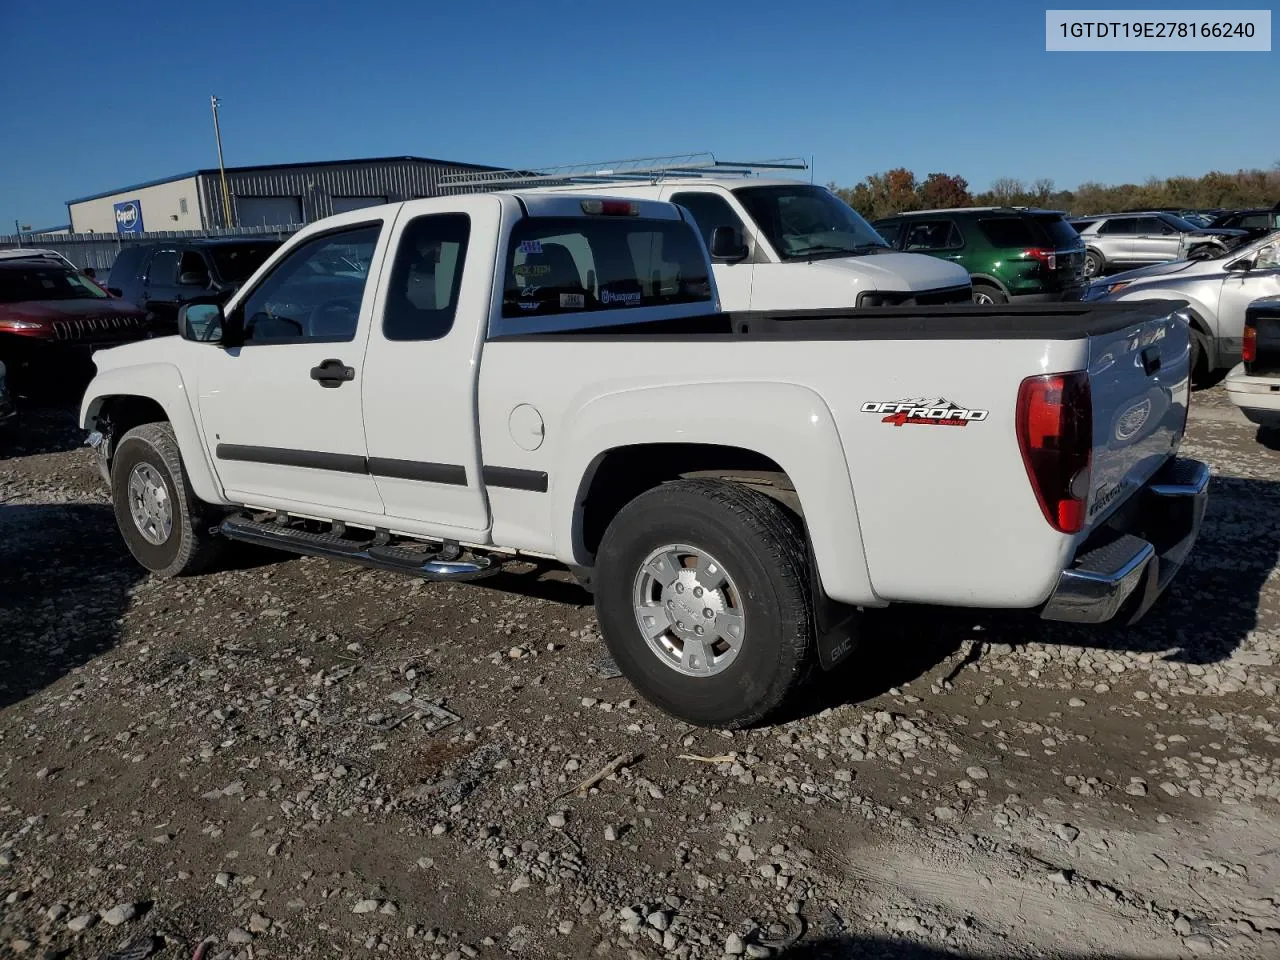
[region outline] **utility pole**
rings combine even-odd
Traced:
[[[221,102],[215,95],[211,95],[211,105],[216,141],[226,227],[234,226],[232,218],[232,211],[223,157],[222,143],[220,133],[218,110]]]

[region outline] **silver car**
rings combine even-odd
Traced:
[[[1280,295],[1280,229],[1250,243],[1200,259],[1159,264],[1093,280],[1083,296],[1085,300],[1126,301],[1153,299],[1183,300],[1188,303],[1187,314],[1193,330],[1192,347],[1193,378],[1200,383],[1210,380],[1215,371],[1228,369],[1240,360],[1246,307],[1254,300]]]
[[[1232,243],[1248,235],[1246,230],[1221,228],[1217,229],[1201,228],[1173,214],[1159,213],[1129,213],[1090,217],[1074,218],[1069,222],[1077,229],[1086,246],[1085,277],[1100,276],[1107,268],[1140,266],[1214,254],[1226,250]]]

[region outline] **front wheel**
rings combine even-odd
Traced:
[[[1008,297],[998,288],[985,284],[978,284],[973,286],[972,298],[974,303],[982,305],[993,305],[1004,304],[1008,302]]]
[[[1083,268],[1083,273],[1086,278],[1091,279],[1101,276],[1105,265],[1102,255],[1093,250],[1087,250]]]
[[[209,532],[214,520],[211,509],[192,494],[172,427],[167,423],[150,423],[131,429],[121,438],[111,462],[110,477],[113,505],[118,527],[131,553],[143,567],[162,577],[173,577],[201,572],[212,566],[223,554],[227,542]]]
[[[671,715],[695,725],[726,728],[750,727],[778,711],[809,675],[813,659],[814,633],[808,561],[803,533],[797,519],[773,499],[736,483],[694,480],[672,482],[646,492],[627,504],[608,527],[598,552],[594,578],[597,613],[604,639],[617,665],[642,695]]]

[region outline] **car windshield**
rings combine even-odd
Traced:
[[[1163,214],[1159,216],[1163,221],[1173,226],[1181,232],[1185,232],[1199,230],[1200,227],[1181,217],[1171,214]]]
[[[75,271],[60,267],[33,264],[29,267],[16,268],[8,267],[0,268],[0,303],[14,303],[30,301],[69,300],[78,299],[106,299],[108,294],[86,277]]]
[[[858,213],[829,191],[821,187],[799,184],[737,188],[734,193],[781,257],[786,260],[849,256],[889,249],[889,245]]]
[[[235,283],[243,283],[281,245],[277,241],[265,241],[260,243],[210,246],[209,251],[219,276],[224,282]]]

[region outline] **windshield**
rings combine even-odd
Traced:
[[[889,249],[889,245],[858,213],[829,191],[821,187],[799,184],[737,188],[734,193],[783,260],[847,256]]]
[[[265,241],[260,243],[228,245],[213,245],[208,250],[218,274],[222,281],[230,283],[243,283],[281,245],[277,241]]]
[[[1162,214],[1161,219],[1172,225],[1181,232],[1195,231],[1201,229],[1199,226],[1173,214]]]
[[[108,294],[90,280],[77,272],[65,268],[52,266],[33,265],[25,268],[0,268],[0,303],[15,303],[29,301],[71,300],[76,299],[107,299]]]

